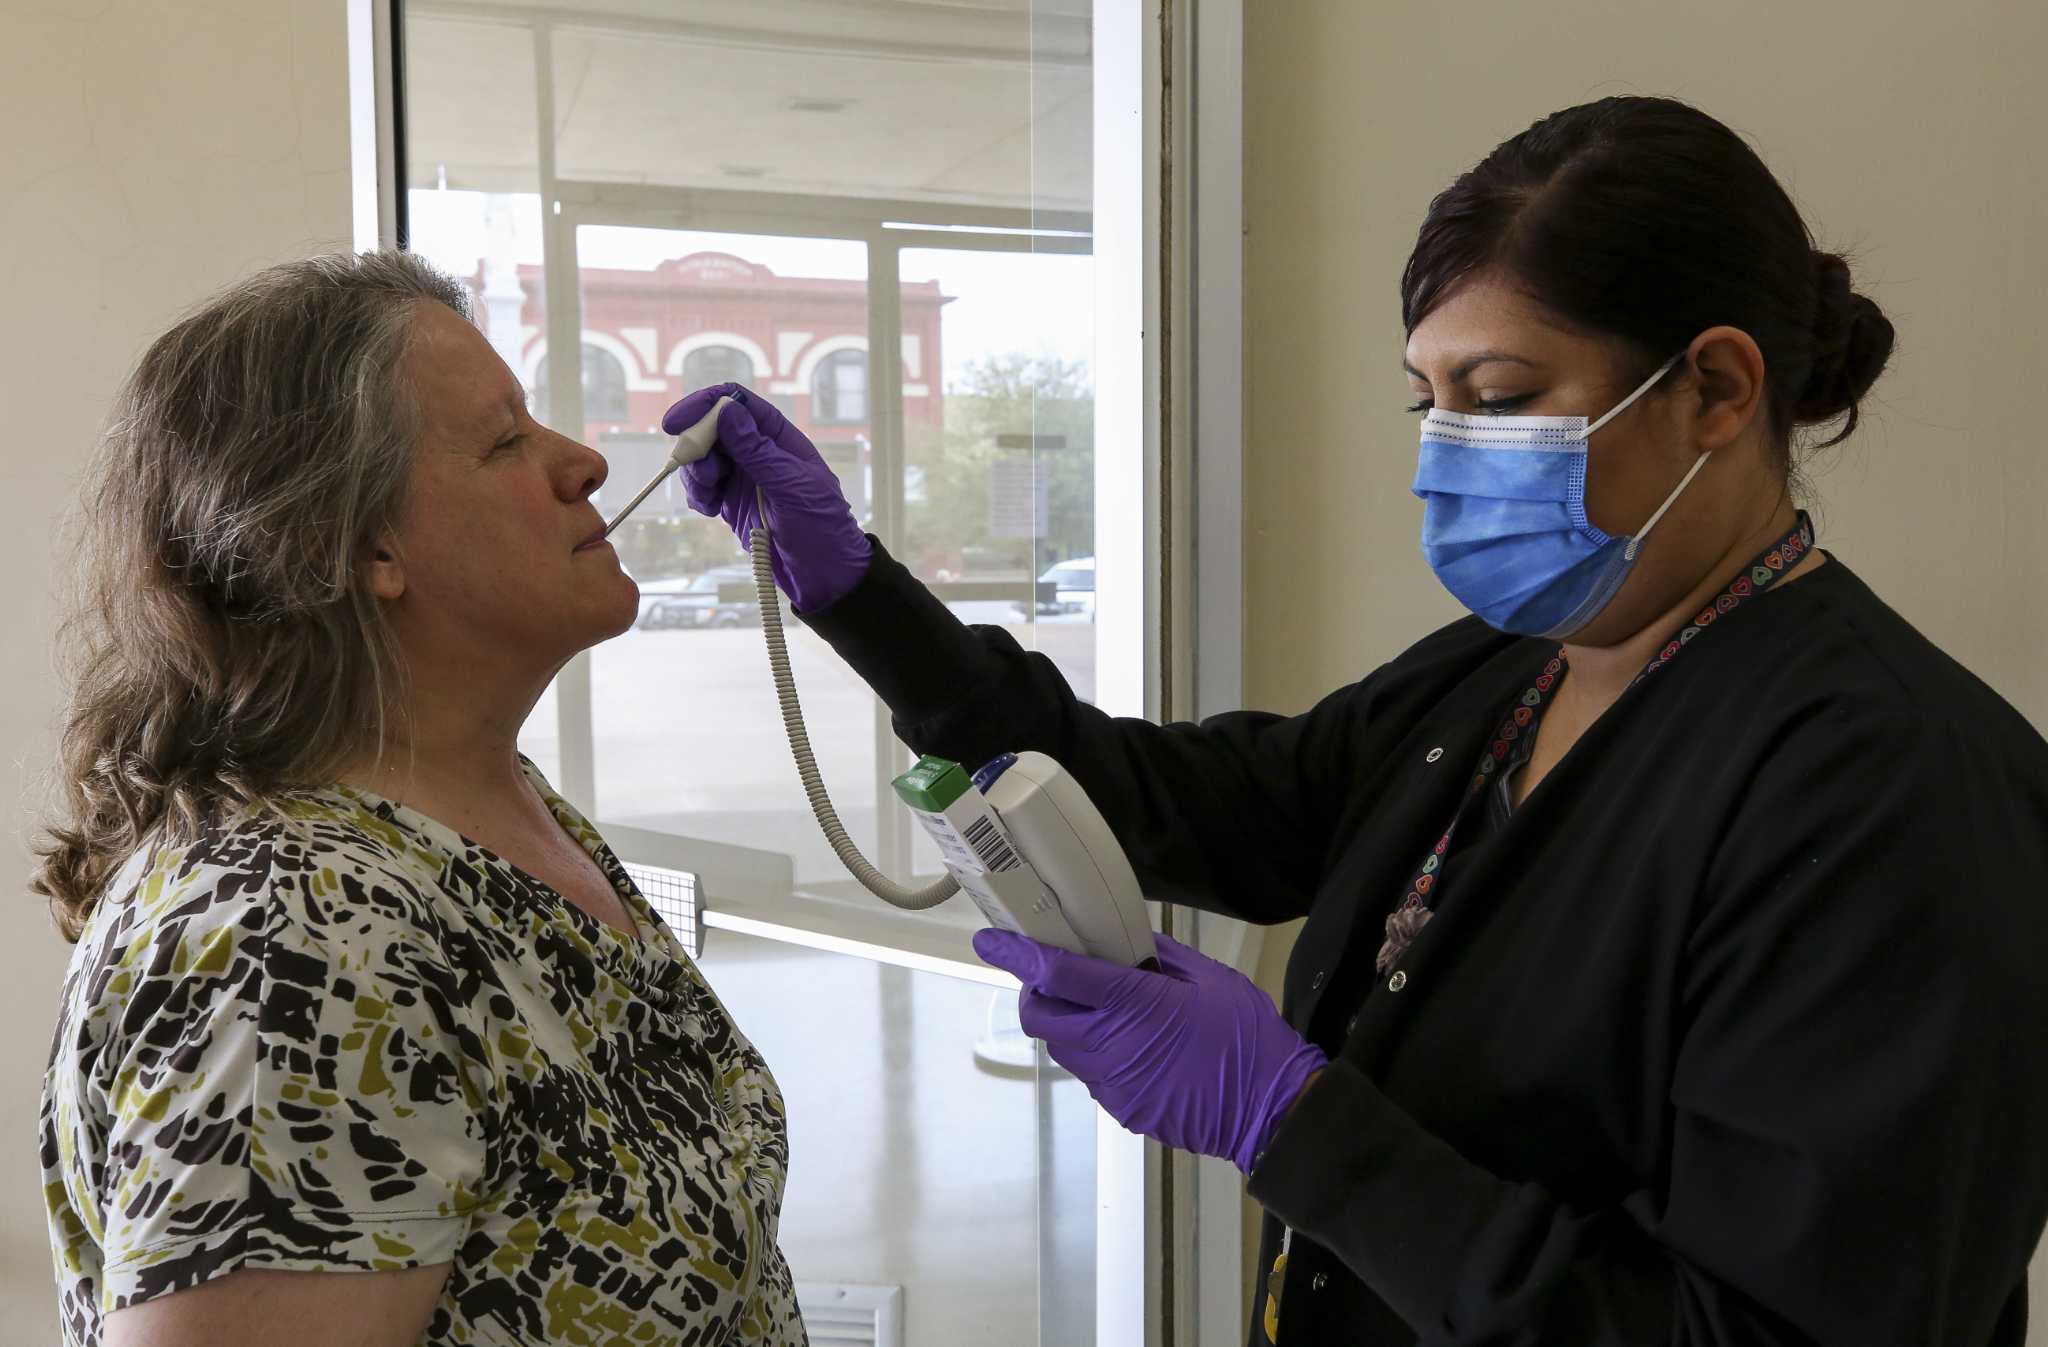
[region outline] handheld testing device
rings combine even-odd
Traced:
[[[1155,958],[1150,922],[1134,872],[1114,835],[1080,785],[1053,758],[1034,752],[1004,754],[970,775],[960,764],[928,755],[893,782],[897,795],[913,812],[939,849],[948,876],[917,890],[897,885],[863,857],[835,813],[809,744],[786,647],[773,573],[765,497],[758,496],[760,521],[749,543],[771,670],[791,750],[812,811],[839,858],[869,892],[904,910],[927,910],[964,890],[991,924],[1075,952],[1134,966]],[[673,472],[708,455],[716,443],[718,417],[732,398],[722,395],[706,415],[677,434],[668,462],[605,525],[607,537]]]

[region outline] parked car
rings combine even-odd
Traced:
[[[652,606],[669,597],[684,592],[693,581],[693,577],[683,576],[644,581],[634,576],[639,592],[638,610],[635,626],[642,626]]]
[[[1095,607],[1095,557],[1089,556],[1071,559],[1053,565],[1039,576],[1041,595],[1035,605],[1039,616],[1084,615],[1092,617]],[[1042,593],[1047,584],[1054,587],[1049,597]],[[1021,614],[1026,605],[1021,602],[1014,605]]]
[[[643,587],[641,612],[636,625],[642,630],[724,628],[758,625],[761,617],[751,566],[737,564],[713,568],[684,582],[660,582],[662,588],[649,594],[653,586]]]

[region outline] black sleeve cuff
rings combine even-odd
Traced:
[[[799,615],[872,688],[899,722],[911,724],[927,721],[957,703],[967,693],[1001,671],[1001,665],[977,636],[871,535],[873,554],[868,571],[855,588],[821,610]]]
[[[1249,1174],[1248,1194],[1282,1221],[1334,1253],[1413,1326],[1436,1321],[1453,1296],[1469,1245],[1501,1195],[1502,1181],[1470,1163],[1388,1099],[1364,1073],[1348,1062],[1333,1060],[1288,1112]]]

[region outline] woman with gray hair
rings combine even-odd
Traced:
[[[40,1151],[68,1344],[272,1344],[801,1343],[804,1336],[776,1233],[788,1151],[781,1098],[764,1063],[591,826],[516,752],[516,732],[555,673],[572,655],[629,627],[638,601],[589,499],[606,475],[600,455],[533,421],[517,381],[469,320],[462,288],[407,254],[319,257],[269,270],[229,290],[154,343],[124,392],[86,493],[84,589],[68,630],[75,683],[61,750],[62,810],[43,841],[37,885],[76,944],[44,1092]]]

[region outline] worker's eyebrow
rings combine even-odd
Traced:
[[[1536,369],[1535,362],[1507,352],[1489,351],[1471,356],[1450,371],[1449,381],[1454,383],[1462,381],[1479,368],[1490,363],[1510,363]],[[1428,383],[1428,378],[1413,366],[1404,360],[1403,368],[1409,375]]]

